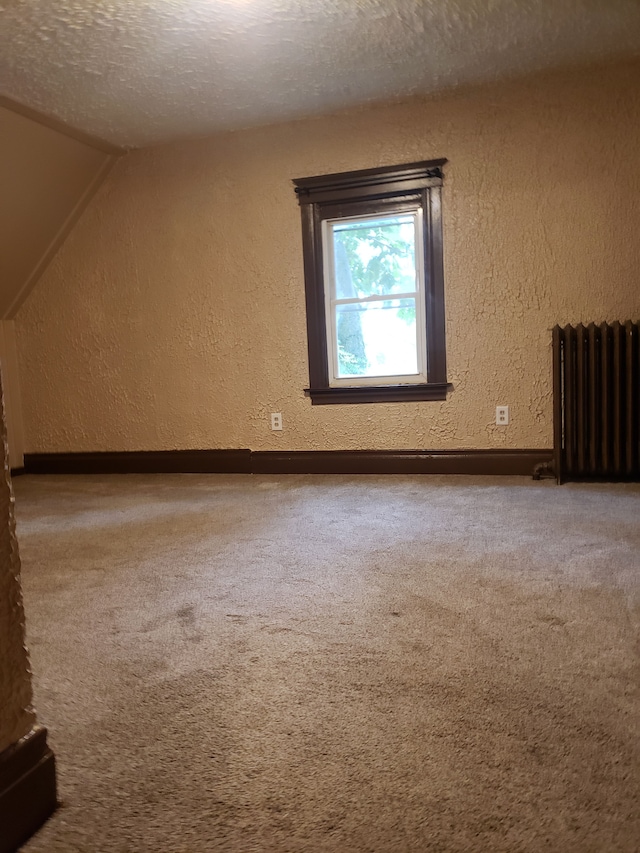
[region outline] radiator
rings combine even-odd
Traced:
[[[640,480],[640,323],[629,322],[596,325],[556,326],[553,330],[554,437],[554,467],[557,483],[577,479]]]

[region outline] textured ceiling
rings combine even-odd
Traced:
[[[640,0],[0,0],[0,94],[116,145],[134,147],[333,110],[561,65],[640,55]]]

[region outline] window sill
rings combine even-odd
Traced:
[[[312,389],[305,389],[305,395],[311,398],[312,405],[353,404],[387,402],[392,403],[418,401],[441,401],[446,399],[447,393],[454,388],[450,383],[431,383],[419,385],[359,386]]]

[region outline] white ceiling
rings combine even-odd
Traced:
[[[0,94],[117,146],[134,147],[325,112],[340,108],[385,100],[552,67],[640,55],[640,0],[0,0]]]

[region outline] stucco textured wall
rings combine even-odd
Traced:
[[[0,317],[11,318],[37,279],[70,220],[86,195],[111,161],[108,155],[60,132],[0,106],[0,137],[2,141],[2,159],[0,163],[0,307]]]
[[[638,210],[640,192],[640,62],[474,88],[431,99],[422,99],[135,152],[120,160],[16,318],[28,452],[194,448],[318,449],[550,447],[552,443],[551,328],[556,323],[623,319],[640,317]],[[443,195],[448,371],[454,389],[446,402],[311,407],[302,390],[308,385],[300,219],[291,178],[400,163],[447,156]],[[511,424],[500,429],[493,424],[496,404],[510,404]],[[268,412],[283,412],[284,431],[271,433]]]
[[[24,614],[20,581],[20,561],[15,533],[14,500],[6,462],[8,454],[6,438],[6,428],[2,392],[0,387],[0,617],[0,752],[26,734],[35,722],[35,716],[31,704],[31,679],[25,646]]]

